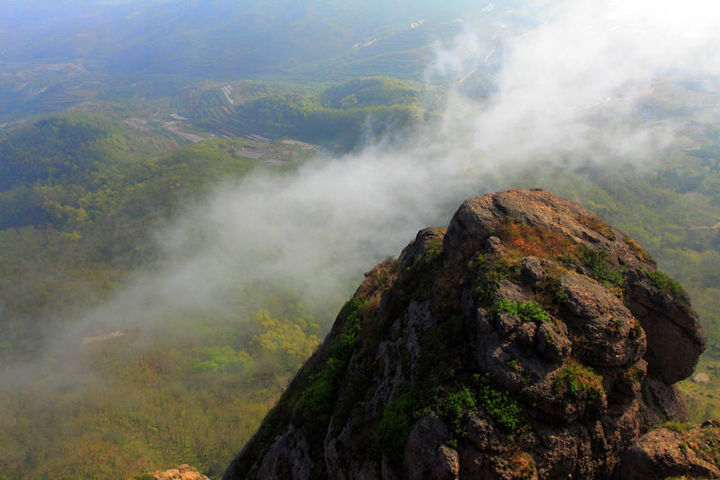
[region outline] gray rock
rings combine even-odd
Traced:
[[[286,431],[277,436],[260,463],[256,477],[271,480],[309,480],[313,465],[309,452],[309,445],[302,431],[296,429],[293,425],[289,425]]]
[[[405,455],[405,462],[409,480],[459,480],[460,469],[458,452],[445,444],[451,438],[448,429],[440,419],[431,415],[420,419],[410,434]]]
[[[536,335],[538,350],[545,358],[551,361],[558,361],[568,356],[572,353],[572,342],[569,340],[567,331],[564,324],[558,325],[544,322],[539,325]]]

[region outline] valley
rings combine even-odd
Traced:
[[[399,253],[421,227],[443,227],[463,199],[510,188],[544,188],[583,206],[635,239],[689,293],[708,341],[694,375],[680,383],[693,422],[720,418],[720,322],[720,76],[667,67],[656,73],[595,85],[553,56],[544,78],[526,71],[514,78],[528,39],[545,40],[540,5],[511,1],[489,4],[428,2],[340,6],[335,2],[249,1],[241,8],[224,1],[186,2],[176,12],[163,2],[80,2],[63,14],[44,0],[13,9],[0,5],[0,104],[0,480],[141,478],[146,472],[188,464],[217,480],[288,387],[290,380],[328,334],[339,312],[373,266]],[[45,2],[42,31],[22,14]]]

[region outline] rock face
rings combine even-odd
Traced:
[[[669,420],[685,420],[685,407],[673,384],[691,374],[705,345],[699,322],[682,288],[656,269],[655,263],[635,242],[585,209],[545,191],[512,190],[465,201],[446,229],[423,229],[395,261],[385,261],[366,274],[366,280],[341,311],[329,336],[298,374],[256,434],[226,471],[225,480],[246,478],[427,479],[481,479],[638,478],[635,466],[642,466],[643,478],[714,471],[712,462],[701,456],[665,468],[658,435],[670,451],[678,439],[661,429],[648,433],[653,425]]]

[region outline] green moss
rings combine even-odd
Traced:
[[[577,397],[584,393],[590,401],[600,398],[604,395],[604,389],[602,385],[602,377],[589,368],[572,359],[568,364],[559,371],[554,380],[553,387],[556,393],[567,393],[573,397]]]
[[[535,301],[527,302],[512,301],[507,299],[502,299],[497,302],[493,308],[493,312],[496,314],[503,313],[508,313],[516,315],[526,322],[534,322],[538,323],[543,322],[551,322],[552,320],[551,316]]]
[[[658,270],[659,271],[645,271],[651,283],[664,295],[670,295],[680,304],[684,306],[690,306],[690,300],[689,296],[681,285],[663,272]]]

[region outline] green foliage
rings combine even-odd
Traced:
[[[416,392],[411,391],[400,394],[387,403],[384,409],[382,418],[373,436],[373,441],[376,453],[381,454],[389,454],[400,458],[404,453],[404,449],[411,431],[413,416],[416,406]]]
[[[264,89],[256,82],[240,82],[232,87],[244,101],[228,106],[218,86],[206,91],[193,91],[180,105],[183,114],[205,128],[236,136],[258,134],[271,138],[289,137],[320,144],[344,151],[352,150],[366,137],[381,137],[401,130],[423,120],[425,111],[420,108],[421,87],[416,84],[388,78],[372,78],[355,80],[329,88],[320,94],[273,84],[263,84]]]
[[[691,305],[689,296],[682,286],[663,272],[659,271],[646,271],[647,276],[653,285],[664,295],[671,295],[680,305],[687,306]]]
[[[516,401],[513,395],[506,391],[499,389],[492,381],[488,374],[484,375],[477,374],[474,378],[476,383],[478,404],[483,408],[484,412],[502,428],[508,431],[513,432],[519,430],[525,422],[526,418],[526,414],[525,410],[520,403]]]
[[[602,377],[596,373],[590,368],[583,365],[574,360],[570,360],[557,374],[553,383],[553,387],[556,393],[567,393],[576,398],[584,393],[590,401],[598,399],[604,395],[604,390],[602,384]]]
[[[338,316],[342,321],[343,328],[339,335],[337,340],[338,344],[337,348],[344,351],[352,348],[354,345],[361,328],[362,322],[362,314],[368,305],[368,301],[363,301],[357,298],[353,298],[343,306]]]
[[[97,163],[108,159],[99,157],[101,152],[94,148],[97,142],[108,137],[108,132],[94,124],[91,120],[81,117],[63,116],[43,119],[7,138],[0,141],[0,192],[21,184],[28,185],[38,183],[49,185],[79,178],[89,179],[89,175],[101,166]]]
[[[543,322],[550,322],[553,320],[550,316],[537,302],[531,301],[527,302],[513,301],[503,298],[498,301],[493,307],[493,311],[495,314],[504,313],[508,313],[516,315],[526,322],[534,322],[538,323]]]
[[[254,367],[254,360],[246,351],[237,352],[230,346],[225,345],[223,346],[213,346],[203,349],[201,353],[201,358],[194,363],[192,367],[193,372],[200,373],[205,373],[217,370],[239,370],[247,373],[251,372]]]
[[[155,476],[151,474],[147,473],[143,474],[137,475],[132,478],[135,480],[155,480]]]
[[[336,358],[330,357],[320,371],[311,377],[310,382],[304,389],[299,397],[295,406],[295,413],[305,419],[311,426],[313,421],[321,424],[328,421],[337,397],[338,380],[346,367],[346,362]]]
[[[432,239],[429,243],[421,260],[424,264],[430,264],[434,262],[441,256],[443,249],[443,237],[438,237]]]
[[[271,359],[271,363],[279,367],[281,371],[285,371],[307,359],[319,344],[320,340],[317,336],[311,333],[312,327],[302,319],[275,318],[266,310],[260,310],[253,315],[253,324],[256,330],[249,344],[250,349],[256,356],[266,359]],[[243,364],[247,368],[252,367],[252,361],[245,355],[240,354],[236,361]]]
[[[521,264],[516,261],[511,261],[506,258],[496,259],[489,255],[479,253],[470,260],[469,267],[474,277],[475,293],[481,305],[487,307],[491,307],[494,301],[494,295],[499,287],[501,281],[506,279],[511,281],[520,278],[521,272]]]
[[[337,109],[360,108],[373,106],[403,104],[414,104],[420,100],[422,86],[386,77],[375,77],[354,79],[338,85],[327,88],[320,96],[321,103],[326,107]]]
[[[290,411],[285,412],[286,417],[300,425],[304,426],[312,443],[322,442],[321,436],[333,410],[337,404],[340,382],[347,368],[348,363],[362,325],[363,314],[367,306],[367,302],[354,298],[344,305],[337,317],[336,324],[339,330],[328,339],[327,348],[320,352],[321,356],[314,359],[314,363],[299,375],[298,386],[289,391],[287,401]]]
[[[593,278],[608,286],[613,286],[622,289],[624,286],[624,280],[622,271],[617,267],[615,267],[611,264],[608,253],[604,250],[600,249],[595,249],[583,246],[580,259],[583,265],[589,269],[589,275]]]
[[[123,331],[124,337],[85,345],[77,353],[79,362],[92,367],[99,380],[28,400],[11,390],[0,392],[0,423],[9,427],[0,429],[0,469],[10,478],[105,478],[131,475],[166,463],[191,463],[216,477],[249,438],[290,377],[319,343],[319,327],[293,294],[275,286],[265,285],[242,292],[243,303],[233,313],[208,311],[197,317],[178,315],[144,333],[147,343],[139,342],[136,331]],[[266,159],[286,165],[266,167],[280,170],[292,168],[296,159],[309,155],[299,146],[221,139],[203,142],[161,156],[136,133],[107,120],[74,115],[40,121],[0,139],[5,182],[0,191],[0,302],[5,320],[0,333],[0,361],[28,360],[38,337],[59,328],[65,314],[87,309],[107,298],[128,273],[140,266],[150,267],[156,253],[149,235],[155,225],[176,215],[179,204],[204,194],[219,180],[243,175]],[[336,307],[332,303],[321,312],[328,323]],[[257,160],[236,154],[251,149]]]
[[[474,409],[476,406],[475,398],[467,387],[453,393],[449,393],[434,402],[434,409],[443,420],[448,424],[453,426],[458,431],[461,418],[464,411]]]

